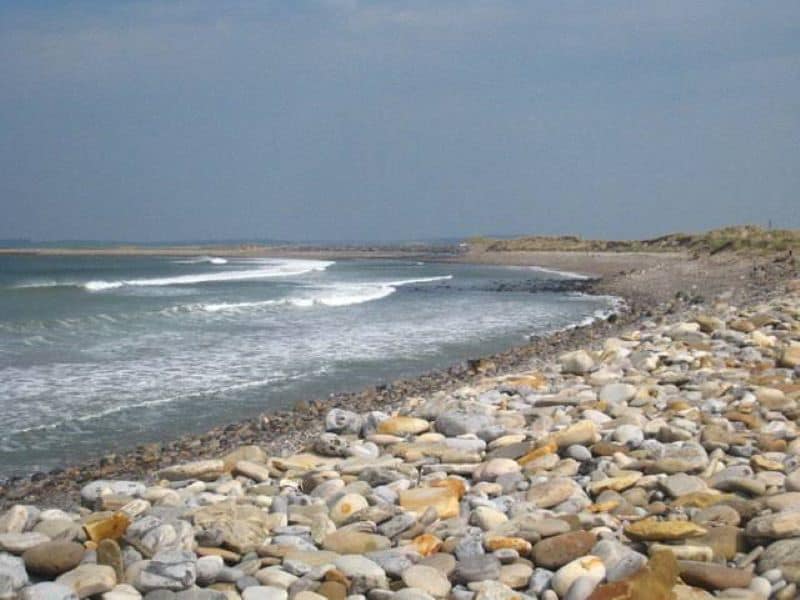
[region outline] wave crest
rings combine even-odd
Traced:
[[[316,306],[337,307],[343,307],[365,303],[385,298],[396,292],[398,287],[414,284],[451,280],[453,275],[439,276],[386,282],[347,284],[338,284],[319,290],[314,294],[285,298],[260,301],[209,303],[187,305],[180,307],[173,307],[170,312],[205,312],[209,313],[230,312],[234,313],[254,309],[279,306],[292,306],[298,308],[308,308]]]
[[[154,278],[118,280],[93,280],[86,282],[76,282],[42,281],[25,282],[12,286],[17,289],[55,287],[78,287],[90,292],[100,292],[127,286],[159,286],[182,285],[203,283],[254,280],[264,278],[297,276],[316,271],[323,271],[335,263],[331,261],[286,259],[265,261],[259,268],[218,271]]]

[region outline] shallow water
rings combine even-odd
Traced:
[[[464,359],[492,353],[537,335],[583,322],[608,312],[614,304],[611,298],[550,291],[553,280],[568,280],[572,277],[537,269],[394,261],[317,261],[303,260],[143,257],[58,257],[0,256],[0,476],[43,470],[91,456],[198,431],[307,399],[443,367]]]

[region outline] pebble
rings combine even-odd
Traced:
[[[334,561],[335,567],[340,571],[350,580],[351,584],[349,590],[352,593],[363,593],[375,589],[384,589],[388,588],[388,582],[384,570],[376,563],[364,557],[355,555],[349,555],[340,557]]]
[[[596,542],[596,536],[586,531],[576,531],[549,537],[537,543],[533,548],[533,558],[536,565],[550,569],[556,569],[580,557],[588,554]]]
[[[444,598],[450,593],[451,585],[446,576],[436,569],[432,567],[423,565],[414,565],[402,573],[402,580],[408,588],[416,588],[436,598]]]
[[[28,583],[29,579],[23,560],[18,557],[3,553],[0,553],[0,598],[5,599],[12,600],[20,589]]]
[[[78,566],[84,555],[85,551],[82,545],[74,542],[56,541],[47,541],[24,551],[22,558],[29,573],[44,577],[56,577]]]
[[[71,587],[51,582],[43,582],[25,588],[20,595],[20,600],[78,600],[77,594]]]
[[[586,579],[597,584],[605,578],[606,572],[603,562],[596,556],[588,555],[574,560],[557,570],[551,581],[552,588],[560,598],[564,598],[571,586],[579,579]]]
[[[82,564],[75,568],[65,573],[56,578],[55,583],[59,584],[72,589],[79,598],[83,598],[107,592],[113,589],[117,582],[114,570],[110,567],[101,565],[87,564]]]

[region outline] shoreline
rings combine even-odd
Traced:
[[[683,256],[626,253],[622,254],[544,253],[494,253],[490,256],[463,255],[451,258],[452,262],[544,268],[562,270],[582,260],[583,273],[596,278],[588,282],[588,294],[617,296],[624,301],[624,309],[612,318],[570,328],[532,339],[528,343],[417,376],[297,403],[294,409],[263,413],[257,417],[220,425],[208,431],[135,447],[116,454],[112,453],[50,472],[10,478],[5,484],[0,483],[0,509],[20,500],[63,507],[73,506],[79,501],[80,483],[99,478],[145,478],[154,471],[183,461],[211,457],[245,444],[257,444],[278,455],[301,448],[322,431],[319,421],[333,407],[361,412],[383,409],[391,413],[411,397],[437,393],[476,383],[486,376],[499,376],[530,368],[538,362],[550,360],[562,352],[595,343],[645,319],[665,319],[706,300],[696,294],[697,278],[703,283],[708,295],[728,294],[732,301],[749,301],[762,296],[793,267],[759,259],[755,269],[749,260],[700,259],[693,265]],[[443,257],[426,255],[428,260],[441,261]],[[659,286],[650,285],[654,277],[661,281]]]

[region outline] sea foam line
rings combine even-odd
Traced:
[[[552,274],[571,279],[584,280],[592,279],[591,276],[575,272],[554,269],[538,266],[530,266],[526,269],[548,274]]]
[[[291,306],[299,308],[309,308],[315,306],[340,307],[355,305],[382,299],[396,292],[398,287],[414,284],[419,284],[452,279],[452,275],[439,276],[386,282],[342,284],[332,286],[315,295],[266,300],[262,301],[230,302],[194,304],[175,307],[167,310],[171,313],[182,312],[238,312],[243,310],[277,306]]]
[[[229,262],[227,259],[221,257],[209,256],[203,256],[199,257],[183,259],[175,260],[171,262],[178,264],[206,264],[223,265]]]
[[[203,390],[166,397],[124,404],[86,415],[68,417],[59,421],[9,431],[9,435],[22,434],[39,431],[46,431],[63,427],[71,423],[87,422],[99,419],[117,413],[167,404],[188,399],[239,390],[266,385],[279,381],[296,379],[300,375],[287,377],[282,373],[278,376],[212,389]]]
[[[267,278],[297,276],[316,271],[323,271],[335,263],[331,261],[299,260],[288,259],[280,261],[269,261],[259,268],[255,269],[230,270],[196,274],[181,275],[170,277],[116,280],[94,280],[86,282],[62,282],[49,280],[36,282],[24,282],[11,286],[17,289],[59,287],[80,287],[91,292],[99,292],[120,288],[124,286],[159,286],[180,285],[213,282],[238,281]]]

